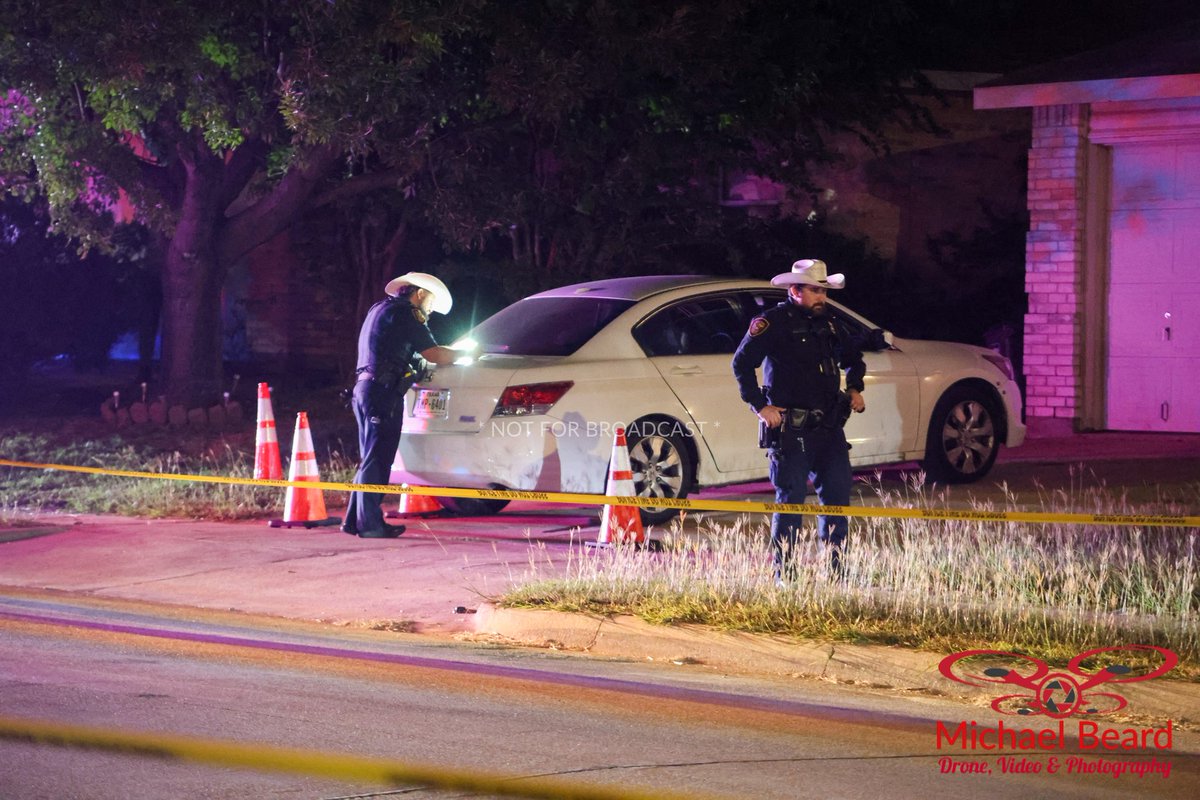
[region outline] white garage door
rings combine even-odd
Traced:
[[[1200,432],[1200,304],[1200,144],[1122,144],[1114,147],[1111,216],[1107,397],[1107,428],[1119,430]]]

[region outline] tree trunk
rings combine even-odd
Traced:
[[[202,142],[177,149],[186,175],[178,221],[163,263],[162,367],[169,401],[192,408],[210,406],[221,398],[224,377],[222,367],[223,333],[221,325],[221,292],[231,265],[287,227],[337,160],[337,152],[328,146],[314,146],[276,186],[272,192],[234,217],[226,219],[225,210],[252,175],[252,156],[223,158],[212,153]]]
[[[356,319],[362,320],[371,306],[383,298],[383,288],[390,279],[396,276],[394,266],[407,238],[408,226],[404,221],[393,223],[386,214],[381,218],[367,214],[345,214],[343,224],[350,242],[348,251],[357,279]],[[388,227],[392,224],[396,225],[385,243]]]
[[[177,225],[168,246],[163,266],[162,365],[169,404],[182,403],[188,408],[209,406],[221,396],[222,372],[222,335],[220,317],[220,295],[225,273],[215,254],[216,227],[220,218],[221,163],[206,151],[181,154],[187,177]]]

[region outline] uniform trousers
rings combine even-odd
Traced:
[[[771,481],[776,490],[776,501],[780,503],[805,503],[810,477],[821,505],[849,505],[852,479],[848,445],[841,427],[816,427],[804,432],[796,439],[769,450]],[[776,578],[793,580],[797,577],[794,553],[797,537],[804,514],[775,513],[772,520],[771,537]],[[830,551],[830,564],[835,574],[841,574],[841,556],[845,549],[848,521],[845,516],[819,515],[818,520],[818,538]]]
[[[363,379],[356,383],[353,393],[353,410],[357,424],[361,462],[354,478],[354,483],[382,485],[390,483],[391,468],[400,442],[403,419],[403,393],[396,387],[387,388],[373,379]],[[383,494],[370,492],[352,492],[343,528],[353,532],[377,532],[386,530],[382,508]]]

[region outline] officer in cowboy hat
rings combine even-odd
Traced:
[[[776,490],[777,503],[804,503],[810,476],[822,505],[849,505],[852,481],[849,448],[842,428],[850,412],[864,412],[863,392],[865,368],[861,350],[844,326],[828,312],[827,290],[844,288],[844,274],[828,274],[824,261],[804,259],[794,262],[791,271],[774,277],[771,284],[789,287],[787,300],[753,319],[731,362],[741,395],[760,419],[760,446],[768,449],[771,480]],[[793,552],[802,515],[776,513],[773,518],[771,533],[777,581],[795,578],[796,571]],[[819,539],[828,550],[833,577],[840,577],[847,530],[846,516],[819,516]],[[758,384],[756,369],[765,362],[763,387]],[[846,393],[841,392],[842,371],[845,375]]]
[[[380,485],[389,483],[391,466],[400,441],[403,416],[403,398],[409,388],[432,370],[431,365],[453,364],[457,352],[437,344],[427,325],[430,313],[448,313],[452,306],[452,296],[442,281],[428,273],[410,272],[387,282],[384,291],[389,296],[371,307],[361,327],[358,343],[357,381],[353,393],[353,410],[358,426],[361,461],[354,483]],[[404,526],[386,524],[382,510],[382,493],[353,492],[342,528],[344,532],[364,538],[394,538],[404,532]]]

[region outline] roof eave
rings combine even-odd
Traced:
[[[993,85],[974,89],[974,108],[980,110],[1078,104],[1192,97],[1200,96],[1200,73],[1116,78],[1099,80],[1009,85]]]

